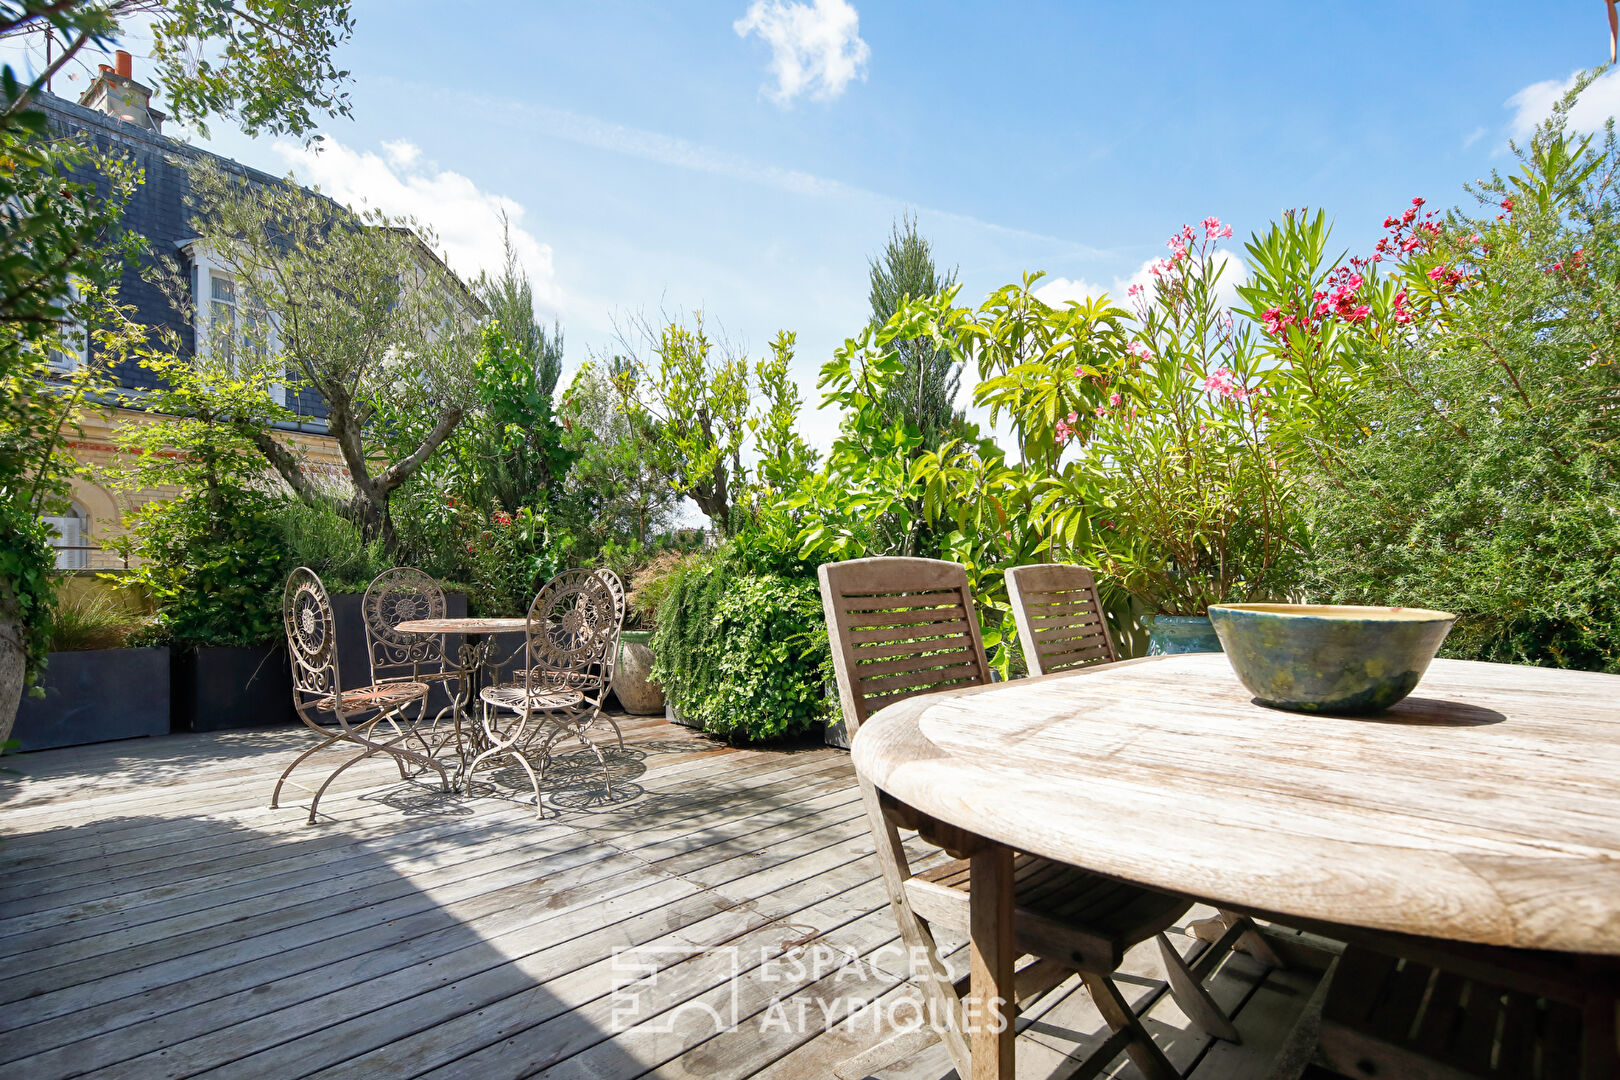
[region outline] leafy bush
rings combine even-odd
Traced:
[[[380,539],[367,543],[353,521],[333,508],[312,506],[297,500],[287,500],[279,506],[280,539],[285,551],[287,571],[302,566],[312,569],[330,592],[362,592],[375,576],[392,565]]]
[[[167,384],[148,400],[167,416],[156,422],[128,426],[122,439],[129,468],[122,485],[134,491],[168,487],[179,490],[174,497],[151,503],[125,516],[127,532],[109,546],[131,561],[130,581],[144,586],[156,605],[158,621],[178,645],[251,645],[275,640],[281,635],[280,602],[286,562],[281,524],[283,497],[268,488],[262,457],[234,417],[264,407],[245,385],[201,389],[201,375],[178,360],[145,360]]]
[[[1283,428],[1284,447],[1309,478],[1313,554],[1308,590],[1323,600],[1436,607],[1460,615],[1443,652],[1456,657],[1620,671],[1620,321],[1620,203],[1612,183],[1620,157],[1612,129],[1604,140],[1567,135],[1563,126],[1571,95],[1519,154],[1518,170],[1471,187],[1480,209],[1439,215],[1418,198],[1388,219],[1375,255],[1321,274],[1323,242],[1319,227],[1286,220],[1252,252],[1256,286],[1243,290],[1262,317],[1281,371],[1310,377],[1308,423]],[[1316,306],[1289,299],[1327,295],[1320,308],[1336,308],[1343,287],[1349,318],[1315,320]]]
[[[830,660],[818,589],[814,578],[751,572],[739,566],[730,552],[724,550],[711,558],[689,559],[673,573],[658,614],[658,628],[652,641],[655,663],[653,674],[677,709],[705,729],[738,741],[757,741],[804,732],[826,718],[831,704],[825,693]]]

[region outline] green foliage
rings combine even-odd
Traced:
[[[127,532],[109,545],[131,562],[130,582],[144,586],[155,603],[159,622],[181,644],[258,644],[280,636],[280,590],[285,570],[280,494],[269,489],[262,457],[241,428],[251,428],[272,404],[249,382],[216,383],[181,359],[151,355],[141,362],[160,377],[161,388],[150,393],[145,404],[162,419],[128,425],[122,433],[124,472],[111,478],[126,491],[178,488],[175,496],[150,503],[125,516]]]
[[[677,709],[702,728],[736,741],[758,741],[802,733],[827,717],[830,701],[825,695],[830,658],[817,585],[813,577],[787,577],[741,569],[727,549],[710,558],[689,560],[674,573],[661,604],[652,649],[656,659],[653,674]]]
[[[1360,338],[1332,354],[1344,374],[1340,424],[1314,461],[1312,589],[1328,599],[1441,607],[1461,616],[1444,650],[1452,656],[1620,671],[1620,380],[1620,205],[1615,188],[1620,158],[1612,127],[1603,139],[1570,136],[1563,126],[1573,94],[1518,152],[1518,169],[1473,187],[1479,211],[1453,211],[1431,229],[1413,230],[1417,242],[1376,285],[1381,293],[1408,297],[1406,319],[1374,309]]]
[[[558,522],[580,537],[590,551],[617,542],[645,546],[667,528],[679,495],[659,470],[650,441],[641,436],[622,407],[617,384],[628,375],[625,363],[589,360],[581,366],[563,396],[559,411],[564,429],[561,442],[573,458],[557,508]]]
[[[124,263],[137,246],[121,225],[122,210],[142,176],[126,159],[100,152],[87,140],[48,140],[42,112],[12,108],[0,116],[0,291],[0,656],[20,655],[24,687],[36,680],[48,648],[53,597],[50,580],[55,558],[40,517],[65,497],[72,459],[60,442],[85,395],[107,383],[108,365],[97,360],[64,380],[54,380],[49,364],[51,353],[78,354],[92,330],[106,347],[114,344],[101,324],[121,317],[116,284]],[[14,107],[21,92],[8,68],[0,69],[0,82]],[[81,170],[96,170],[100,183],[72,179]]]
[[[1117,358],[1081,369],[1108,396],[1083,423],[1073,415],[1056,425],[1060,440],[1078,445],[1078,454],[1043,490],[1040,508],[1058,542],[1158,614],[1196,615],[1219,603],[1284,597],[1303,550],[1304,534],[1295,475],[1283,465],[1271,443],[1272,398],[1250,325],[1236,323],[1219,303],[1218,291],[1225,266],[1215,244],[1231,230],[1209,218],[1199,234],[1186,226],[1139,310],[1136,338]]]
[[[124,646],[129,635],[143,624],[142,619],[112,602],[105,594],[83,593],[68,599],[59,599],[56,607],[50,643],[50,651],[57,652],[118,648]]]
[[[375,576],[392,565],[379,540],[365,541],[356,525],[345,515],[329,506],[313,506],[288,498],[277,505],[277,523],[287,571],[300,566],[313,570],[330,592],[363,592]]]
[[[730,532],[735,502],[746,486],[746,474],[741,456],[747,432],[750,395],[748,362],[708,338],[700,312],[691,329],[674,320],[656,330],[646,325],[641,329],[657,359],[656,368],[635,360],[615,366],[614,377],[624,411],[638,437],[644,441],[651,464],[677,493],[691,497],[722,536]]]

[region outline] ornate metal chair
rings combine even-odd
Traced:
[[[471,696],[473,659],[465,648],[459,660],[450,658],[444,635],[400,632],[396,627],[404,621],[447,618],[448,608],[444,591],[432,577],[412,567],[398,567],[380,573],[369,585],[361,603],[373,684],[416,682],[429,685],[442,684],[448,701],[427,723],[434,730],[448,714],[452,726],[448,735],[423,744],[432,756],[453,740],[459,751],[463,734],[461,726]],[[423,721],[427,721],[427,698],[423,698]]]
[[[568,570],[546,583],[529,609],[522,671],[508,682],[484,688],[480,693],[486,749],[477,755],[466,773],[469,792],[475,772],[487,763],[504,758],[517,762],[527,774],[534,791],[537,816],[543,816],[540,786],[555,741],[569,735],[595,754],[603,770],[605,790],[611,794],[611,775],[601,749],[588,737],[588,729],[604,718],[613,727],[621,752],[625,746],[617,723],[601,709],[611,684],[625,608],[623,588],[611,570]],[[539,757],[539,775],[528,759],[531,754]]]
[[[869,558],[821,566],[819,577],[842,711],[852,734],[878,709],[920,694],[990,682],[975,606],[961,565],[913,558]],[[1026,853],[1016,853],[1014,931],[1019,951],[1036,959],[1017,974],[1015,998],[1022,1001],[1043,993],[1077,972],[1137,1068],[1150,1080],[1170,1080],[1178,1076],[1111,978],[1129,947],[1159,935],[1192,907],[1188,900],[1117,881]],[[970,1063],[961,996],[966,980],[953,981],[937,950],[931,926],[939,924],[965,936],[969,929],[968,860],[959,859],[913,874],[898,829],[930,830],[931,824],[912,809],[883,794],[863,778],[859,781],[882,875],[916,982],[923,991],[930,1015],[943,1019],[941,1035],[960,1075],[969,1075]],[[1235,1029],[1172,947],[1165,956],[1170,992],[1186,1014],[1212,1034],[1235,1040]]]
[[[326,591],[316,573],[301,566],[290,575],[284,593],[283,614],[292,671],[294,705],[300,717],[322,739],[295,759],[279,777],[270,806],[277,808],[282,787],[295,769],[314,754],[338,743],[349,743],[359,751],[339,765],[314,792],[308,823],[315,823],[319,801],[334,779],[354,764],[381,753],[393,758],[403,780],[409,778],[406,765],[438,771],[443,790],[451,789],[444,767],[430,756],[403,745],[412,738],[420,739],[405,710],[424,701],[429,687],[419,680],[378,683],[347,690],[341,689],[334,614]],[[335,719],[336,727],[322,725],[321,718]]]

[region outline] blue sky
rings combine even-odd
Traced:
[[[1419,194],[1444,205],[1462,198],[1461,183],[1505,163],[1504,144],[1576,69],[1607,61],[1607,24],[1597,0],[1521,3],[942,3],[853,0],[482,4],[452,18],[441,1],[358,0],[355,36],[340,58],[353,72],[354,120],[333,122],[322,154],[216,129],[211,146],[254,166],[299,175],[341,196],[420,216],[438,228],[455,266],[470,273],[499,255],[495,208],[508,208],[545,305],[564,324],[570,365],[610,344],[615,316],[701,308],[738,345],[758,356],[779,326],[799,332],[798,374],[813,407],[815,370],[866,318],[866,259],[880,247],[896,214],[914,209],[942,264],[960,266],[965,298],[973,299],[1031,269],[1065,280],[1052,295],[1116,288],[1159,254],[1170,230],[1212,214],[1235,224],[1239,240],[1289,206],[1323,206],[1336,221],[1340,244],[1365,249],[1385,216]],[[1585,113],[1598,118],[1620,104],[1620,85],[1604,80]],[[807,420],[814,441],[825,444],[836,421],[826,414]],[[791,94],[795,58],[807,85]]]

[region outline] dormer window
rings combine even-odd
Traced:
[[[241,287],[235,275],[219,266],[201,246],[183,244],[182,249],[192,260],[196,350],[198,357],[212,357],[234,371],[241,360],[261,360],[278,349],[274,320],[259,300]],[[286,384],[277,382],[270,389],[270,395],[278,404],[289,404]]]
[[[210,286],[208,339],[214,352],[233,366],[237,353],[237,330],[235,285],[233,277],[213,270],[209,275]]]
[[[71,314],[80,298],[80,291],[76,281],[70,277],[68,283],[69,294],[64,305],[65,316],[58,345],[63,347],[51,349],[48,359],[49,368],[55,374],[68,375],[81,370],[88,361],[89,341],[85,326]]]

